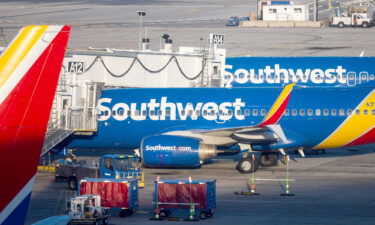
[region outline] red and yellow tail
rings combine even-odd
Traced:
[[[38,162],[45,135],[51,108],[70,32],[70,26],[29,26],[22,29],[1,56],[0,61],[0,169],[1,173],[0,198],[0,224],[23,224],[25,217]]]
[[[262,121],[258,126],[262,127],[268,125],[276,124],[280,119],[282,116],[288,104],[289,98],[295,84],[296,83],[292,83],[285,86],[283,90],[274,103],[268,113]]]

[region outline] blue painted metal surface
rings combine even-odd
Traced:
[[[226,68],[223,76],[225,87],[261,87],[265,86],[272,87],[282,86],[289,83],[297,82],[302,85],[319,87],[322,86],[353,86],[375,80],[375,57],[226,57]]]

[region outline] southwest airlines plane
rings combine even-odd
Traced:
[[[55,92],[70,31],[70,26],[29,26],[22,29],[1,56],[0,61],[0,166],[1,174],[0,197],[0,224],[7,225],[18,225],[24,223],[38,162],[46,131]]]
[[[267,156],[263,163],[267,166],[271,166],[278,162],[276,152],[293,149],[324,149],[367,144],[375,142],[375,93],[373,83],[369,82],[360,86],[352,87],[318,87],[310,88],[289,84],[283,87],[273,88],[159,88],[121,89],[104,90],[98,104],[100,112],[98,131],[94,136],[85,138],[71,139],[66,146],[70,148],[140,148],[144,164],[151,167],[193,167],[201,165],[205,160],[230,151],[232,149],[238,149],[246,152],[237,167],[240,172],[245,173],[252,172],[252,158],[248,152],[262,152],[261,156]],[[255,171],[258,166],[258,162],[254,162]]]

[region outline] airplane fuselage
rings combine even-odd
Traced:
[[[142,139],[148,136],[179,130],[210,130],[223,128],[256,126],[262,121],[283,88],[235,88],[231,89],[217,88],[155,88],[145,89],[120,89],[104,90],[98,105],[101,112],[99,120],[98,131],[93,137],[86,138],[72,139],[66,146],[70,148],[107,148],[138,148]],[[371,143],[375,141],[373,128],[375,124],[375,91],[371,87],[336,88],[312,88],[294,87],[287,108],[278,123],[283,130],[289,143],[275,143],[267,145],[253,146],[255,150],[270,150],[280,148],[302,147],[311,148],[330,148]]]

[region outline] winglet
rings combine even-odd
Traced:
[[[292,83],[285,86],[283,90],[274,103],[268,113],[262,121],[258,126],[263,127],[267,125],[270,125],[275,124],[279,121],[283,114],[286,108],[293,88],[296,83]]]

